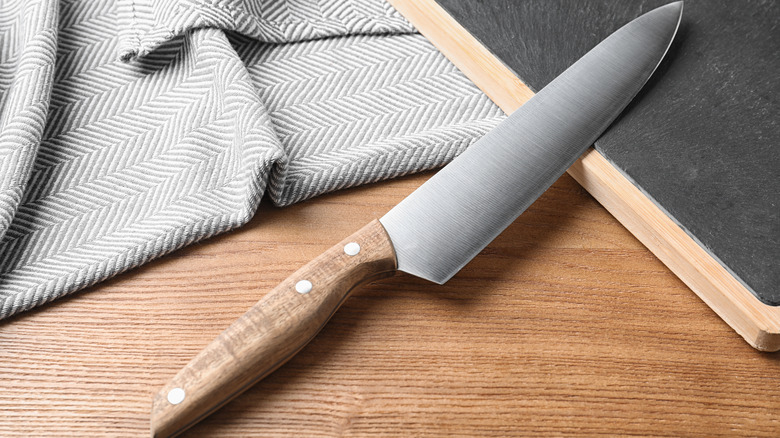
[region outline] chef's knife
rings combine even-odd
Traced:
[[[446,282],[536,200],[601,134],[645,84],[665,54],[677,30],[682,12],[682,1],[658,8],[636,19],[604,40],[495,128],[391,210],[295,272],[222,333],[163,387],[154,399],[151,418],[152,436],[171,437],[193,425],[287,361],[313,338],[358,284],[392,275],[397,269],[440,284]]]

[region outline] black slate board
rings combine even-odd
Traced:
[[[771,0],[686,0],[680,31],[666,58],[644,90],[597,143],[595,148],[739,279],[764,304],[780,306],[780,104],[780,1]],[[537,91],[605,37],[634,18],[669,1],[657,0],[437,0],[439,4],[521,78],[533,90]]]

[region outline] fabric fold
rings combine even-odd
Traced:
[[[287,43],[342,35],[404,33],[414,32],[414,27],[384,0],[142,0],[119,0],[122,22],[131,31],[125,34],[119,56],[125,60],[148,54],[164,43],[191,30],[210,27],[236,32],[266,43]]]
[[[0,239],[4,236],[14,217],[25,190],[27,182],[44,128],[55,67],[57,39],[58,2],[54,0],[30,2],[26,0],[17,0],[0,3],[0,39],[2,46],[0,53]]]
[[[276,173],[269,181],[269,197],[278,206],[286,206],[327,192],[439,167],[448,162],[503,119],[503,113],[451,63],[420,34],[403,35],[356,35],[278,45],[259,44],[251,38],[236,37],[232,39],[268,112],[285,153],[285,171]]]

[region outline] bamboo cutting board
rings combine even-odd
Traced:
[[[568,172],[754,348],[766,351],[780,351],[780,292],[776,285],[780,277],[780,237],[777,180],[780,156],[765,139],[777,133],[777,124],[770,120],[777,105],[760,90],[777,86],[771,78],[776,71],[764,52],[776,52],[778,8],[770,2],[687,2],[680,33],[668,59],[659,69],[649,86],[611,129]],[[566,2],[497,0],[490,2],[455,0],[391,0],[393,5],[508,114],[512,112],[561,71],[603,38],[630,19],[665,2],[622,2],[603,0],[578,3],[576,9]],[[753,75],[758,97],[718,102],[716,91],[685,80],[686,73],[709,80],[720,65]],[[757,154],[732,153],[732,165],[723,165],[726,148],[739,146],[747,137],[758,143]],[[726,128],[722,117],[742,110],[750,115],[747,125],[718,136]],[[721,44],[695,36],[712,33],[714,28],[733,40],[753,35],[744,48],[734,43]],[[725,50],[741,52],[740,66],[719,61],[717,54]],[[691,118],[689,108],[706,107],[704,114]],[[641,132],[636,124],[656,124]],[[768,71],[769,79],[761,77],[761,69]],[[489,43],[487,48],[472,33]],[[674,72],[672,66],[687,70]],[[674,149],[652,148],[665,145]]]

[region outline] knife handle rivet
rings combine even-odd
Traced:
[[[350,242],[344,246],[344,251],[347,255],[351,256],[355,256],[359,253],[361,249],[360,245],[356,242]]]
[[[313,286],[311,282],[307,280],[301,280],[296,283],[295,288],[298,293],[302,294],[306,294],[310,292],[312,290]]]
[[[177,387],[170,390],[167,396],[167,400],[174,405],[180,404],[184,400],[185,396],[185,391],[181,388]]]

